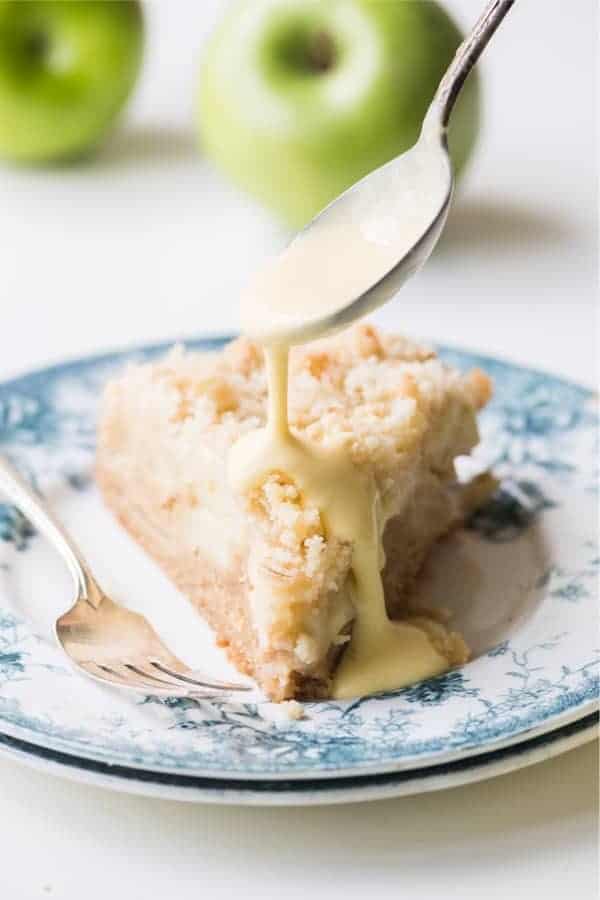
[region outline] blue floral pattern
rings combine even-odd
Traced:
[[[133,700],[74,675],[52,643],[36,632],[21,609],[13,579],[32,558],[36,545],[31,527],[14,508],[0,505],[0,731],[58,750],[113,763],[181,773],[292,778],[298,774],[374,772],[399,765],[432,764],[453,755],[487,749],[591,712],[599,696],[600,652],[596,638],[596,596],[599,570],[595,507],[597,500],[597,416],[590,392],[554,377],[448,348],[441,355],[462,370],[478,364],[494,378],[497,397],[483,416],[479,458],[502,479],[497,493],[470,519],[467,535],[485,551],[486,565],[498,565],[494,578],[524,583],[527,596],[535,600],[515,626],[509,625],[472,662],[460,669],[394,692],[353,701],[306,704],[306,717],[298,721],[272,721],[258,704],[148,698]],[[42,493],[59,486],[72,496],[92,494],[90,467],[94,449],[96,404],[103,382],[127,360],[155,356],[165,348],[157,346],[129,354],[117,354],[58,366],[0,385],[0,447]],[[196,342],[202,348],[219,346],[219,340]]]
[[[0,612],[0,683],[9,681],[19,677],[25,672],[25,654],[19,647],[24,639],[23,630],[18,620],[11,613]]]
[[[8,542],[12,542],[17,550],[23,550],[27,547],[29,540],[35,534],[34,530],[30,524],[20,512],[16,508],[5,505],[0,505],[0,540]]]

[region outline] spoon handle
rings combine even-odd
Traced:
[[[9,499],[26,518],[45,536],[61,556],[66,564],[75,582],[79,595],[87,598],[89,591],[87,567],[77,547],[60,523],[42,500],[4,457],[0,456],[0,494]]]
[[[441,80],[426,117],[425,122],[435,121],[438,128],[446,129],[457,97],[469,73],[485,48],[494,33],[508,12],[514,4],[515,0],[491,0],[470,33],[459,46],[449,67]]]

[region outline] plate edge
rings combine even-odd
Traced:
[[[204,802],[232,805],[268,806],[336,804],[380,799],[451,788],[507,773],[551,758],[592,740],[598,736],[599,712],[556,730],[523,743],[462,760],[406,772],[342,779],[317,779],[294,786],[294,782],[236,783],[232,780],[218,785],[207,783],[217,779],[183,778],[172,776],[139,778],[139,770],[90,762],[76,757],[44,750],[10,738],[11,748],[0,735],[0,756],[72,781],[125,793],[148,796],[154,799],[174,799],[187,802]]]

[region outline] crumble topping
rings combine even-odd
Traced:
[[[442,364],[430,348],[422,347],[402,337],[381,334],[371,325],[359,324],[339,336],[292,349],[290,364],[290,426],[294,433],[318,444],[347,445],[358,463],[370,458],[380,469],[397,466],[398,456],[417,444],[430,418],[440,413],[449,400],[459,398],[474,409],[484,406],[491,394],[491,380],[479,369],[463,376]],[[150,378],[163,389],[172,428],[180,429],[200,427],[204,435],[224,447],[265,422],[267,391],[263,349],[245,337],[234,341],[220,354],[191,354],[176,346],[165,359],[151,366],[131,367],[126,377]]]
[[[270,473],[265,480],[242,499],[256,527],[254,539],[254,551],[260,562],[261,573],[255,573],[257,577],[281,584],[283,588],[282,603],[289,603],[289,593],[293,592],[295,604],[312,608],[318,612],[320,604],[329,594],[340,590],[347,575],[351,559],[351,546],[333,537],[327,540],[319,509],[306,502],[298,488],[282,473]],[[318,649],[308,632],[290,633],[289,637],[295,644],[297,656],[308,663],[318,656]]]
[[[491,393],[490,379],[479,369],[463,375],[439,362],[432,350],[402,337],[382,334],[369,324],[358,324],[338,336],[292,349],[290,364],[289,413],[292,432],[315,445],[347,447],[355,463],[371,467],[383,502],[398,502],[399,483],[409,491],[415,469],[424,459],[429,469],[445,479],[453,476],[453,461],[458,452],[468,452],[477,439],[474,415],[466,415],[486,403]],[[244,337],[231,342],[221,353],[189,353],[178,345],[161,362],[130,367],[123,377],[130,386],[137,381],[141,397],[148,378],[159,391],[169,428],[187,443],[204,444],[226,457],[228,449],[240,436],[265,424],[267,391],[263,349]],[[274,472],[243,501],[262,536],[263,565],[274,578],[304,580],[305,589],[297,594],[311,604],[321,592],[339,590],[341,575],[347,571],[352,549],[326,537],[319,510],[306,503],[297,488],[285,474]],[[165,509],[198,502],[191,489],[183,493],[165,495]],[[457,442],[457,423],[463,423],[463,438]],[[118,393],[118,378],[108,389]]]

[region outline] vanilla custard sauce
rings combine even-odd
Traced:
[[[395,688],[443,672],[449,665],[430,640],[425,619],[419,627],[408,622],[393,622],[387,617],[381,573],[384,563],[381,536],[384,529],[374,479],[354,466],[348,452],[312,447],[294,436],[288,426],[288,351],[292,344],[324,335],[329,329],[318,322],[347,304],[349,297],[358,297],[408,251],[436,210],[445,173],[440,170],[438,185],[419,178],[419,161],[408,160],[408,170],[399,173],[397,194],[382,191],[378,197],[369,199],[368,216],[345,208],[343,196],[325,216],[323,222],[301,234],[252,284],[242,299],[242,331],[263,343],[266,356],[269,398],[267,426],[241,438],[230,451],[229,470],[233,485],[246,491],[272,471],[284,471],[321,514],[326,535],[333,534],[352,545],[352,572],[356,610],[351,639],[334,676],[333,695],[338,698],[349,698]]]

